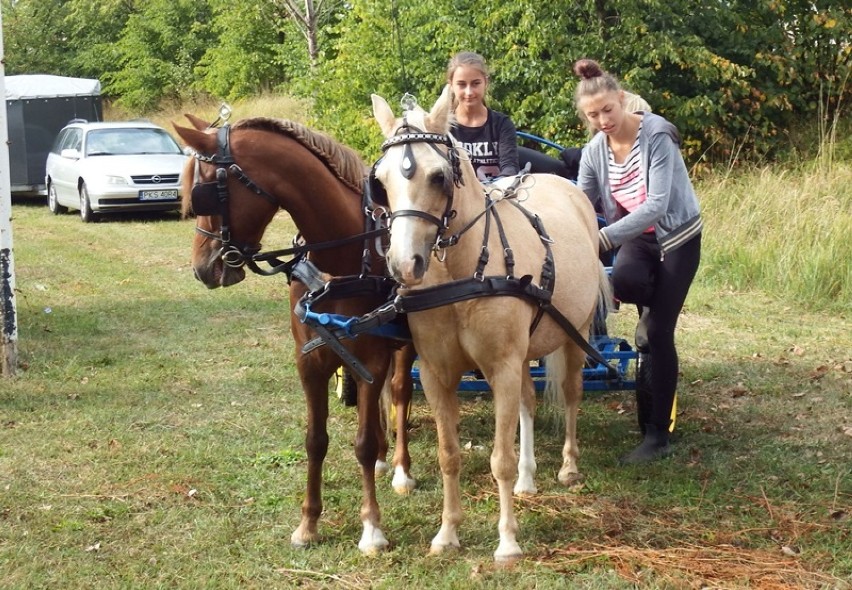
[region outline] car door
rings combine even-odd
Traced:
[[[51,173],[51,179],[55,186],[58,201],[61,205],[79,207],[79,197],[77,189],[77,181],[79,177],[79,159],[82,154],[81,150],[82,146],[83,130],[79,128],[68,128],[64,136],[57,141],[58,153],[53,154],[54,162]],[[62,152],[67,149],[77,149],[77,158],[62,156]]]

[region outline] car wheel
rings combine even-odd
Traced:
[[[80,189],[80,213],[81,219],[85,224],[96,220],[96,216],[92,209],[89,195],[85,184],[83,184]]]
[[[67,208],[59,204],[54,184],[50,183],[48,187],[48,208],[54,215],[58,215],[66,212]]]

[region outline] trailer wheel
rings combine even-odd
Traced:
[[[55,215],[63,214],[67,212],[67,208],[59,204],[57,198],[56,190],[54,184],[51,182],[48,186],[48,207],[51,213]]]
[[[80,192],[80,212],[81,220],[85,223],[95,222],[96,216],[92,209],[89,195],[85,183],[81,185]]]

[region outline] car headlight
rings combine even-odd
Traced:
[[[115,185],[126,185],[128,184],[125,178],[121,176],[107,175],[105,179],[106,184]]]

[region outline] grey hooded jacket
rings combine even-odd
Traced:
[[[612,196],[608,178],[608,164],[606,134],[598,133],[583,149],[578,180],[578,185],[597,208],[603,212],[608,225],[600,230],[600,251],[608,251],[638,236],[653,225],[663,255],[687,242],[702,231],[699,203],[691,183],[686,166],[679,150],[680,137],[674,125],[656,114],[645,112],[640,137],[641,167],[647,192],[647,200],[627,216]]]

